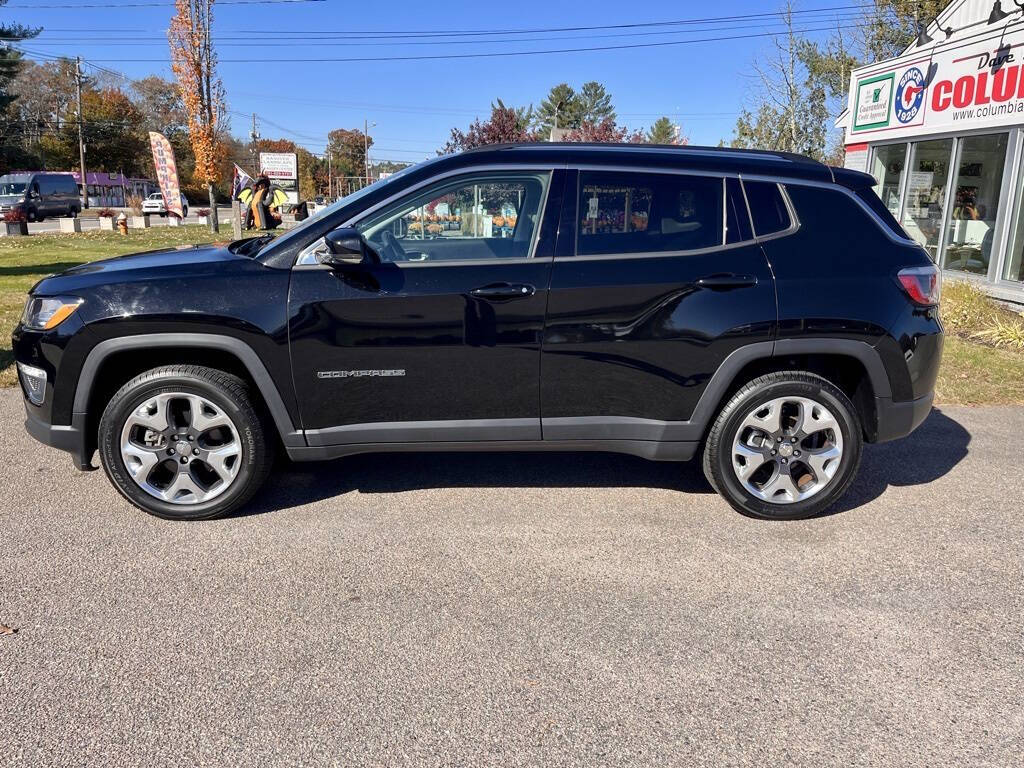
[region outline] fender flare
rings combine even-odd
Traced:
[[[872,345],[858,340],[826,338],[792,339],[787,338],[769,342],[755,343],[738,348],[728,355],[713,376],[698,402],[690,419],[690,423],[705,425],[715,417],[714,410],[737,374],[745,365],[756,360],[801,355],[826,354],[854,358],[862,364],[868,376],[875,397],[891,398],[891,385],[880,355]]]
[[[257,354],[248,344],[238,338],[217,334],[195,333],[156,333],[134,335],[109,339],[99,343],[90,350],[81,370],[74,395],[73,415],[86,414],[94,381],[103,363],[111,354],[141,348],[166,347],[186,347],[224,350],[239,359],[252,378],[264,399],[285,446],[300,447],[307,445],[303,433],[295,427],[276,385]]]

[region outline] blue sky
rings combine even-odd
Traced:
[[[739,110],[751,102],[757,85],[750,64],[773,44],[764,34],[782,30],[776,19],[753,16],[778,11],[780,3],[727,0],[711,4],[650,0],[640,6],[604,0],[576,3],[529,0],[498,4],[461,0],[443,2],[325,2],[216,5],[215,38],[235,135],[248,135],[247,114],[256,110],[264,138],[289,138],[317,153],[323,150],[329,129],[362,127],[364,118],[375,124],[373,158],[416,161],[433,155],[453,126],[466,127],[475,115],[485,117],[495,97],[514,105],[538,104],[551,85],[564,81],[576,87],[589,79],[604,83],[612,95],[621,122],[632,128],[646,127],[663,113],[679,123],[694,144],[713,144],[730,136]],[[24,47],[51,55],[80,55],[88,61],[136,78],[154,73],[171,78],[165,33],[173,7],[173,0],[10,0],[0,18],[44,27],[44,34]],[[440,55],[661,43],[742,35],[749,38],[640,48],[509,57],[403,61],[328,62],[330,58]],[[849,17],[855,0],[806,0],[797,4],[801,28],[816,29],[834,25],[836,17]],[[712,19],[694,24],[520,34],[522,30]],[[264,57],[267,63],[253,64],[230,61]],[[450,32],[494,33],[473,38]],[[132,2],[158,6],[131,7]]]

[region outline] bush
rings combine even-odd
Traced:
[[[126,203],[133,216],[142,216],[142,207],[143,201],[142,197],[135,195],[127,197]]]
[[[989,297],[980,289],[966,281],[948,281],[943,287],[941,306],[941,318],[945,328],[949,333],[969,339],[981,341],[992,346],[1024,349],[1024,316],[1000,304]]]
[[[198,216],[202,217],[206,217],[210,215],[210,208],[201,208],[196,211]]]
[[[98,217],[109,218],[114,218],[116,214],[112,209],[108,208],[101,208],[97,213]]]
[[[4,221],[8,223],[22,223],[28,221],[24,211],[20,209],[11,209],[4,214]]]

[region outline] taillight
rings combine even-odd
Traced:
[[[901,285],[912,301],[920,306],[935,306],[939,304],[941,289],[941,271],[934,265],[902,269],[897,276]]]

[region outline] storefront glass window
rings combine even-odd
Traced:
[[[900,201],[900,192],[903,176],[907,144],[882,145],[875,148],[872,163],[871,173],[877,181],[875,191],[894,217],[899,217]]]
[[[910,171],[907,186],[907,194],[902,225],[909,235],[923,246],[934,261],[937,257],[953,144],[953,139],[916,142],[912,148]]]
[[[992,254],[994,230],[1000,201],[1000,193],[1008,139],[1008,133],[962,137],[959,165],[955,182],[952,214],[947,230],[947,242],[943,263],[943,268],[982,274],[987,274]]]
[[[1016,197],[1016,210],[1009,250],[1007,254],[1004,278],[1008,280],[1024,282],[1024,174],[1019,172]]]

